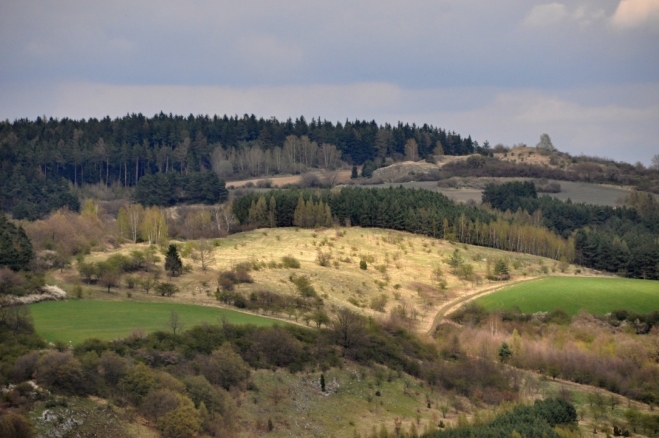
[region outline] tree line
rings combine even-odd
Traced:
[[[143,177],[156,174],[214,172],[223,178],[234,178],[304,172],[309,168],[335,169],[343,162],[358,164],[375,160],[383,161],[387,157],[399,160],[409,153],[410,145],[414,145],[413,155],[419,160],[439,149],[447,155],[470,154],[478,147],[478,143],[453,132],[427,125],[419,126],[412,124],[384,125],[359,120],[334,123],[315,118],[309,122],[303,117],[281,121],[246,115],[242,117],[175,116],[161,113],[149,118],[139,113],[113,119],[26,119],[0,122],[0,209],[13,212],[15,218],[35,219],[64,206],[76,211],[80,206],[69,190],[69,185],[76,187],[85,184],[136,186]]]
[[[483,202],[500,211],[517,212],[516,216],[529,215],[546,227],[565,238],[574,239],[574,260],[581,265],[636,278],[659,279],[659,202],[649,193],[633,192],[626,200],[626,205],[620,207],[598,206],[586,204],[574,204],[569,200],[564,202],[548,196],[538,197],[534,184],[530,182],[512,182],[500,185],[488,184],[483,193]]]
[[[246,227],[285,227],[296,226],[305,227],[326,226],[330,215],[336,223],[366,227],[374,227],[399,230],[504,250],[522,252],[558,259],[564,258],[571,260],[574,255],[571,243],[527,216],[496,214],[477,208],[455,203],[442,194],[429,191],[402,188],[372,189],[350,187],[339,190],[274,190],[265,194],[251,193],[233,201],[233,211],[238,221]],[[263,213],[257,217],[254,213],[260,204]],[[256,217],[265,218],[257,221]]]

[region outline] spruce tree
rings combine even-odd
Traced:
[[[178,253],[176,245],[170,243],[168,251],[166,255],[165,265],[165,269],[169,272],[170,276],[177,276],[181,275],[183,268],[182,262]]]

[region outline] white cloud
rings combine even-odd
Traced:
[[[611,20],[616,27],[623,28],[631,28],[649,25],[659,30],[659,0],[621,0]]]
[[[523,22],[525,26],[534,27],[552,25],[560,22],[564,20],[568,17],[567,9],[564,4],[554,2],[549,4],[539,5],[534,6],[526,17]]]

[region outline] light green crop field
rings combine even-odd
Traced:
[[[559,308],[572,315],[582,309],[594,314],[605,314],[614,310],[623,309],[640,313],[648,313],[659,309],[659,281],[615,278],[562,277],[549,277],[514,285],[478,299],[475,301],[489,310],[494,310],[510,308],[517,306],[525,313],[532,313],[542,311],[550,311]]]
[[[143,330],[147,333],[158,330],[171,330],[167,325],[172,310],[177,311],[180,321],[184,322],[184,329],[203,323],[216,324],[224,317],[231,323],[239,324],[272,325],[281,321],[219,308],[172,303],[148,303],[140,302],[83,300],[77,301],[69,301],[47,302],[35,304],[30,307],[37,333],[49,342],[60,341],[76,344],[93,337],[105,340],[127,337],[135,330]]]

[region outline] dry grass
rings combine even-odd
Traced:
[[[297,293],[289,278],[292,274],[308,276],[317,292],[324,300],[326,310],[330,313],[338,307],[344,306],[371,316],[382,317],[401,304],[416,311],[416,329],[422,332],[429,330],[436,312],[450,301],[490,288],[495,284],[486,281],[487,260],[507,259],[514,279],[518,279],[542,275],[542,266],[553,269],[555,261],[534,256],[448,242],[444,240],[395,231],[354,227],[319,230],[283,228],[258,230],[236,234],[215,241],[214,261],[205,272],[199,263],[189,256],[183,258],[184,265],[190,265],[192,272],[168,280],[179,286],[180,292],[171,298],[162,298],[151,294],[147,295],[138,288],[132,289],[133,300],[150,301],[167,301],[216,306],[220,305],[214,296],[219,272],[231,268],[239,263],[248,262],[262,267],[251,272],[255,283],[238,285],[237,290],[246,294],[256,291],[267,290],[284,294]],[[482,279],[481,283],[463,281],[453,275],[447,259],[456,249]],[[124,244],[118,249],[102,253],[92,253],[85,261],[100,261],[115,253],[129,254],[134,250],[146,250],[146,244]],[[128,289],[116,288],[114,294],[108,294],[100,286],[87,288],[96,296],[106,299],[125,299]],[[78,280],[77,270],[73,269],[51,273],[57,282],[71,285]],[[301,264],[300,270],[267,266],[280,263],[283,256],[294,256]],[[370,309],[371,300],[383,295],[388,298],[384,313]],[[432,276],[433,269],[439,266],[443,270],[447,287],[442,290]],[[329,267],[321,267],[317,262],[318,251],[332,254]],[[178,242],[184,254],[190,242]],[[360,269],[361,259],[367,262],[367,270]],[[165,256],[160,254],[161,266]]]

